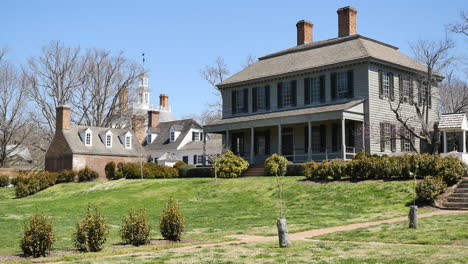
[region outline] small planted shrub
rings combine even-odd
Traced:
[[[150,238],[151,226],[147,218],[147,213],[145,208],[142,208],[137,211],[133,210],[134,209],[130,210],[129,215],[125,217],[121,228],[120,233],[122,240],[124,244],[130,244],[136,246],[144,245],[148,243]]]
[[[304,176],[304,164],[298,164],[288,163],[287,167],[287,171],[285,176]]]
[[[437,196],[438,195],[444,191],[447,185],[446,184],[440,177],[426,177],[416,185],[416,193],[417,199],[419,202],[426,203],[432,203]]]
[[[186,165],[181,166],[178,170],[179,170],[179,177],[184,178],[188,177],[187,174],[190,169],[195,168],[196,168],[196,166],[188,164]]]
[[[98,178],[99,174],[95,171],[89,168],[90,167],[85,167],[85,168],[78,171],[78,180],[79,182],[92,181]]]
[[[221,178],[236,178],[240,176],[249,167],[249,163],[241,157],[240,157],[236,155],[231,151],[227,151],[226,153],[222,154],[222,158],[220,158],[220,161],[216,163],[217,175]]]
[[[141,174],[141,168],[139,163],[119,163],[119,169],[121,172],[123,177],[127,179],[139,179],[142,177]]]
[[[188,164],[184,163],[186,162],[181,161],[177,161],[173,166],[173,168],[179,169],[181,167]]]
[[[317,167],[317,163],[313,161],[309,161],[303,165],[304,167],[304,174],[307,179],[312,180],[313,180],[313,178],[315,171]]]
[[[160,218],[160,226],[159,224],[161,234],[165,239],[173,241],[180,241],[182,233],[184,232],[185,226],[185,221],[180,211],[179,206],[175,200],[171,196],[165,208],[163,211]]]
[[[74,244],[77,249],[84,252],[96,252],[102,250],[102,245],[106,242],[108,235],[108,227],[105,222],[105,217],[101,214],[99,209],[96,206],[92,207],[90,203],[88,205],[85,217],[77,222],[76,227],[73,233],[72,238]]]
[[[155,163],[144,163],[143,168],[144,172],[143,177],[147,179],[164,178],[175,178],[179,176],[179,172],[178,169],[171,167],[163,165],[159,165]]]
[[[460,179],[466,175],[466,165],[461,160],[456,157],[452,156],[448,156],[441,159],[438,163],[436,169],[438,176],[442,178],[445,183],[449,186],[456,184]]]
[[[116,178],[116,166],[115,162],[111,161],[106,164],[104,169],[105,171],[106,178],[109,180],[115,180]]]
[[[75,179],[77,174],[75,171],[71,170],[64,170],[57,174],[57,179],[56,183],[62,183],[73,182]]]
[[[16,197],[25,197],[29,195],[32,195],[51,186],[55,184],[57,180],[57,173],[51,173],[43,171],[44,172],[36,172],[28,174],[23,174],[19,175],[16,179],[16,187],[15,191]]]
[[[320,180],[324,181],[331,180],[339,180],[345,177],[346,175],[346,163],[340,160],[333,160],[331,161],[325,161],[317,163],[315,168],[313,171],[312,175],[310,175],[310,179],[315,180]]]
[[[199,178],[214,177],[214,169],[210,167],[194,167],[187,170],[186,177],[189,178]]]
[[[288,160],[284,157],[277,154],[274,154],[265,160],[264,165],[264,171],[266,176],[282,176],[286,175],[288,163]]]
[[[9,176],[5,175],[0,175],[0,187],[7,187],[10,183],[10,181]]]
[[[21,240],[20,246],[24,254],[32,256],[36,258],[41,256],[45,256],[51,250],[52,246],[56,239],[53,233],[53,224],[52,219],[50,219],[41,214],[35,213],[31,218],[29,224],[23,227],[23,236]]]

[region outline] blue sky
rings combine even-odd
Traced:
[[[444,25],[458,21],[460,11],[468,9],[467,0],[433,1],[356,1],[324,1],[304,0],[288,1],[246,1],[242,0],[230,1],[117,1],[76,1],[38,1],[2,0],[1,4],[2,14],[0,18],[0,47],[9,48],[9,58],[18,63],[24,63],[28,57],[38,55],[42,46],[53,40],[59,40],[67,45],[85,48],[95,47],[124,52],[128,58],[140,61],[142,51],[146,53],[146,67],[150,74],[150,84],[152,91],[152,102],[157,104],[159,93],[168,93],[174,114],[178,117],[202,111],[207,103],[215,99],[212,88],[199,76],[199,70],[219,56],[224,58],[232,73],[239,71],[248,54],[257,57],[294,46],[296,42],[296,22],[304,18],[314,23],[314,41],[337,37],[337,8],[350,5],[358,9],[357,30],[359,34],[397,46],[404,53],[411,54],[409,43],[418,39],[438,40],[444,36]],[[467,53],[467,40],[461,36],[453,36],[458,45],[457,53]]]

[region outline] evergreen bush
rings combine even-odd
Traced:
[[[106,164],[104,169],[105,171],[106,178],[109,180],[116,180],[116,166],[115,162],[111,161]]]
[[[10,181],[9,176],[5,175],[0,175],[0,187],[7,187],[10,183]]]
[[[185,221],[180,211],[179,206],[175,200],[171,196],[166,207],[163,211],[160,218],[160,230],[161,234],[165,239],[173,241],[180,241],[182,233],[184,232],[185,226]]]
[[[442,178],[445,183],[449,186],[456,184],[460,179],[466,176],[466,172],[467,168],[463,161],[454,156],[448,156],[441,159],[440,160],[437,165],[435,171],[437,171],[437,175]]]
[[[420,202],[425,203],[432,203],[437,196],[438,195],[444,191],[447,185],[446,184],[440,177],[425,177],[424,179],[417,184],[416,189],[417,200]]]
[[[121,237],[124,244],[131,244],[135,246],[143,245],[148,243],[150,238],[151,226],[147,218],[147,212],[145,208],[142,208],[137,211],[131,209],[128,216],[125,217],[120,232]]]
[[[20,245],[22,250],[24,254],[32,256],[36,258],[41,256],[45,256],[51,250],[52,246],[56,239],[53,233],[53,224],[52,219],[47,218],[42,214],[35,213],[31,218],[29,224],[23,227],[23,236]]]
[[[57,174],[57,179],[56,183],[62,183],[73,182],[75,179],[77,175],[77,172],[72,170],[64,170]]]
[[[240,157],[236,155],[231,151],[228,151],[221,156],[220,161],[216,163],[217,175],[221,178],[236,178],[242,175],[243,172],[248,169],[249,165],[249,163],[241,157]]]
[[[264,172],[266,176],[282,176],[286,175],[288,163],[288,161],[286,158],[275,153],[265,160],[264,165]]]
[[[188,164],[186,165],[181,166],[178,170],[179,170],[179,177],[184,178],[188,177],[187,176],[188,171],[191,169],[196,168],[196,166]]]
[[[177,161],[173,166],[173,168],[179,169],[181,167],[188,164],[184,163],[186,162],[181,161]]]
[[[193,168],[189,168],[186,173],[186,177],[189,178],[201,178],[214,177],[214,169],[210,167],[195,167]]]
[[[108,227],[105,222],[105,217],[101,214],[99,210],[96,206],[92,207],[91,204],[88,204],[85,217],[77,222],[76,227],[73,233],[72,239],[76,248],[81,251],[86,252],[96,252],[102,250],[102,245],[106,242],[108,235]]]
[[[95,171],[89,168],[90,167],[85,167],[85,168],[78,171],[78,180],[79,182],[92,181],[98,178],[99,176],[99,174]]]

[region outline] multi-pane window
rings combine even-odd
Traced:
[[[87,132],[86,134],[85,132],[85,145],[87,146],[91,146],[92,143],[91,138],[91,133]]]
[[[203,156],[201,155],[197,155],[197,162],[198,164],[202,164],[203,162]]]
[[[382,90],[383,94],[382,94],[384,98],[389,98],[390,96],[390,76],[389,72],[383,72],[382,75]]]
[[[349,93],[348,78],[348,73],[346,72],[339,72],[338,74],[337,72],[336,83],[338,98],[341,99],[345,98],[347,97]]]
[[[400,137],[401,143],[401,151],[404,152],[411,152],[412,150],[412,145],[413,137],[410,131],[404,128],[402,128],[401,131],[401,139]]]
[[[175,132],[170,132],[170,141],[173,142],[175,141]]]
[[[112,145],[112,136],[110,135],[106,135],[106,147],[111,147]]]
[[[235,95],[235,108],[236,112],[242,112],[244,110],[244,106],[243,93],[240,91],[236,91],[234,95]]]
[[[147,136],[147,144],[150,144],[152,141],[152,136],[153,135],[149,134]]]
[[[313,77],[315,78],[310,78],[310,102],[312,103],[316,103],[320,101],[320,77]]]
[[[391,124],[389,123],[384,123],[384,137],[385,150],[390,150],[391,148],[391,143],[392,133]]]
[[[319,126],[316,126],[312,127],[312,142],[311,142],[312,147],[312,151],[315,152],[320,152],[321,150],[321,139],[320,128]]]
[[[266,87],[259,87],[257,90],[257,109],[262,110],[266,109]]]
[[[404,102],[408,102],[410,97],[410,89],[412,89],[412,83],[413,85],[412,79],[408,76],[402,76],[399,78],[402,78],[401,85],[402,85],[401,90],[400,88],[402,94],[400,95],[401,97],[401,101]]]
[[[131,148],[131,136],[125,136],[125,146],[127,149]]]
[[[293,104],[293,95],[292,86],[290,82],[284,82],[282,88],[283,103],[283,107],[286,106],[292,106]]]
[[[202,133],[200,132],[193,132],[192,136],[192,140],[195,141],[201,141],[202,139]]]

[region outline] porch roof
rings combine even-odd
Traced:
[[[364,115],[364,109],[363,104],[364,100],[354,100],[327,105],[282,111],[259,114],[255,114],[218,120],[204,126],[204,132],[219,132],[227,130],[248,128],[253,127],[260,127],[271,126],[281,124],[287,124],[302,123],[318,121],[331,120],[345,118],[359,121],[363,121]]]
[[[439,123],[439,129],[443,131],[455,131],[468,130],[468,125],[467,118],[465,114],[442,114]]]

